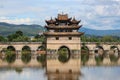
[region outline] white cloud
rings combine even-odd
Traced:
[[[0,22],[4,22],[16,24],[29,24],[33,23],[34,20],[33,20],[29,18],[19,18],[11,19],[7,17],[0,17]]]
[[[0,9],[0,16],[8,16],[6,20],[6,17],[1,17],[0,21],[4,21],[12,23],[21,24],[25,24],[36,23],[40,24],[45,25],[45,19],[49,19],[51,17],[56,17],[58,13],[63,13],[61,12],[68,13],[70,17],[74,17],[74,15],[77,19],[81,19],[83,23],[83,27],[86,26],[89,28],[100,29],[116,29],[114,28],[115,24],[120,30],[119,22],[116,22],[116,18],[118,18],[120,17],[120,0],[11,0],[13,1],[7,0],[2,0],[2,5],[5,7],[1,8]],[[101,28],[105,26],[107,26],[107,28]],[[106,18],[105,20],[101,18]],[[92,25],[96,25],[94,26],[92,28]],[[12,17],[14,18],[11,19],[11,17]],[[119,21],[120,19],[118,19],[118,20]],[[10,18],[8,18],[9,16]],[[99,27],[100,26],[102,27]]]

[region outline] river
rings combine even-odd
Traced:
[[[0,68],[0,80],[50,80],[46,74],[46,72],[44,68],[24,68],[20,69],[6,68]],[[120,67],[102,67],[104,66],[100,67],[102,66],[98,67],[100,66],[97,66],[93,67],[83,67],[80,69],[81,73],[82,74],[78,76],[78,80],[120,80],[120,75],[119,77],[120,71]],[[57,80],[61,80],[60,78],[58,79],[54,79]],[[75,79],[70,79],[73,80]]]

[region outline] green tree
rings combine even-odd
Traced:
[[[103,36],[102,39],[103,42],[110,42],[114,41],[112,36]]]
[[[9,42],[10,41],[19,42],[20,41],[24,42],[25,41],[30,41],[30,38],[24,35],[22,31],[16,31],[16,33],[12,34],[7,36]]]
[[[23,36],[23,32],[21,31],[16,31],[15,35],[16,34],[20,36]]]
[[[38,35],[38,33],[35,37],[36,42],[37,41],[44,42],[45,40],[45,36],[43,35]]]
[[[2,36],[1,36],[0,37],[0,42],[4,42],[8,40],[4,37]]]

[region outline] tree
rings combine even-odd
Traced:
[[[38,33],[35,37],[36,41],[44,42],[45,40],[45,36],[43,35],[38,35]]]
[[[1,36],[0,37],[0,42],[4,42],[7,41],[5,37]]]
[[[16,34],[20,36],[23,36],[23,32],[21,31],[16,31]]]
[[[113,36],[103,36],[102,39],[103,42],[110,42],[114,41],[112,37]]]
[[[16,31],[16,33],[12,34],[7,36],[8,40],[9,41],[13,41],[15,42],[24,41],[22,42],[26,41],[30,41],[29,37],[25,36],[22,31]]]

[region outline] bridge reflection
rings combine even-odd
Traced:
[[[48,80],[80,80],[80,78],[81,74],[79,73],[51,73],[47,74],[47,76]]]

